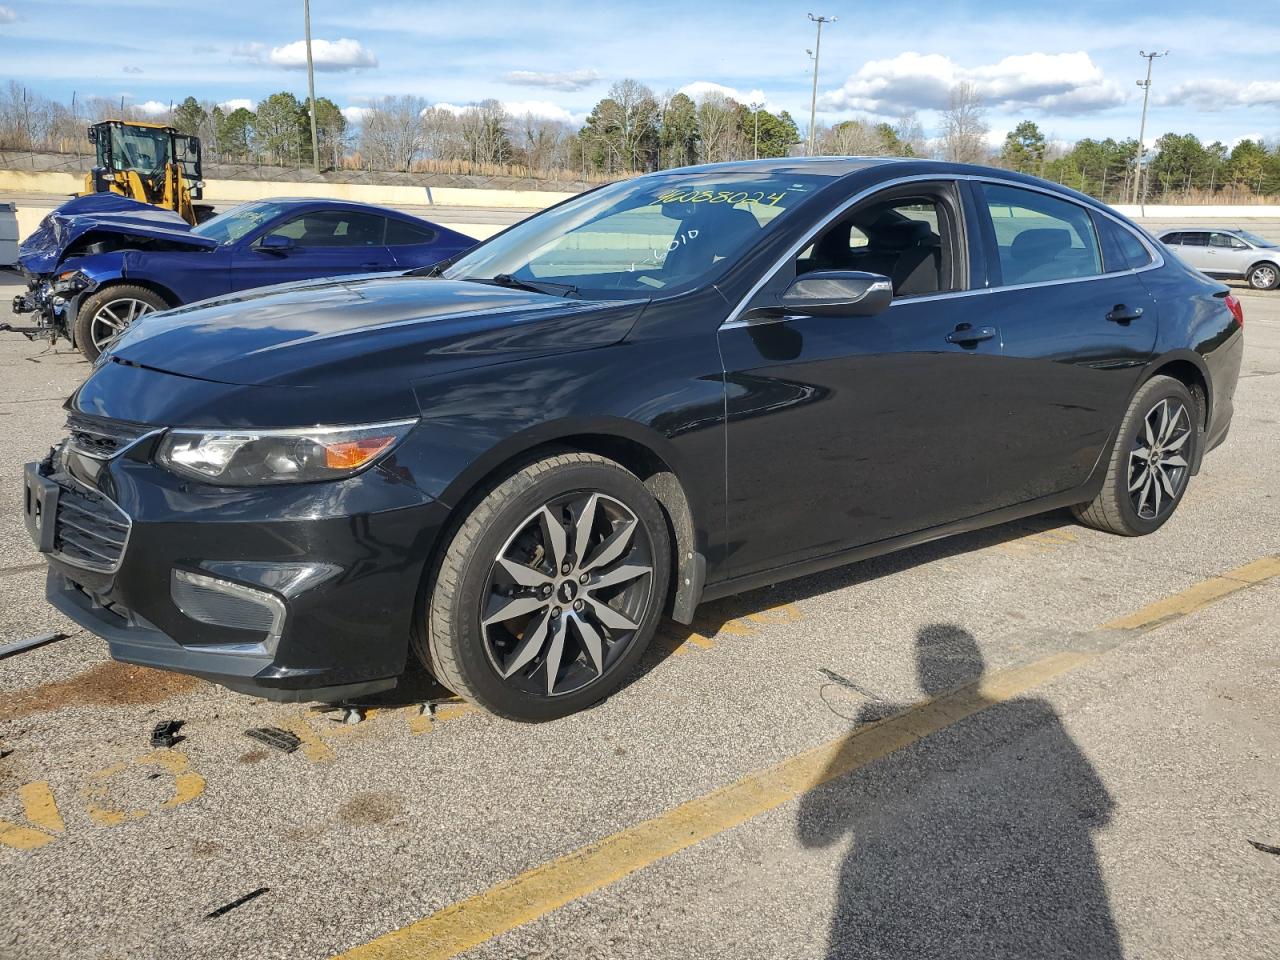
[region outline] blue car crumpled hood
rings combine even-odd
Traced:
[[[52,211],[19,247],[19,266],[27,275],[37,276],[52,273],[63,259],[73,243],[88,234],[114,234],[145,241],[162,241],[177,247],[195,250],[208,250],[219,246],[215,240],[190,234],[190,225],[177,213],[111,193],[99,193],[73,198]]]
[[[647,300],[607,301],[580,300],[483,283],[448,280],[396,273],[323,279],[257,289],[210,300],[146,317],[133,325],[112,347],[107,360],[195,379],[242,386],[300,387],[318,389],[356,376],[375,389],[396,384],[404,390],[412,380],[430,373],[520,358],[604,346],[620,341],[630,330]]]

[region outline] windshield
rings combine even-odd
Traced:
[[[169,135],[166,130],[112,125],[110,129],[110,162],[101,164],[115,170],[135,170],[145,174],[153,174],[163,169],[171,160]]]
[[[1279,246],[1275,241],[1268,240],[1244,230],[1238,230],[1237,235],[1253,245],[1258,247],[1273,248]]]
[[[830,177],[773,170],[757,172],[693,172],[649,175],[603,187],[537,215],[465,255],[441,274],[450,279],[523,283],[594,298],[646,296],[691,287],[720,272],[721,264],[748,248],[776,218],[832,181]]]
[[[221,245],[231,244],[269,220],[273,219],[285,210],[285,204],[268,201],[252,201],[232,208],[192,228],[191,233],[217,241]]]

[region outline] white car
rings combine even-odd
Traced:
[[[1185,263],[1212,277],[1245,280],[1252,289],[1271,290],[1280,286],[1280,245],[1240,229],[1210,228],[1168,230],[1162,233],[1159,239]]]

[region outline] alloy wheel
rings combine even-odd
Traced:
[[[90,329],[94,345],[100,352],[104,350],[128,328],[137,318],[156,311],[153,306],[141,300],[130,298],[108,301],[102,305],[92,318]]]
[[[649,536],[633,511],[621,501],[600,492],[580,491],[552,499],[523,520],[496,556],[481,597],[480,626],[488,659],[506,683],[528,694],[549,697],[572,693],[603,677],[620,660],[634,639],[652,600],[654,567]]]
[[[1263,265],[1254,269],[1250,276],[1250,285],[1256,289],[1269,290],[1276,286],[1277,278],[1280,274],[1277,269],[1268,265]]]
[[[1172,510],[1187,481],[1189,466],[1186,456],[1188,452],[1187,443],[1192,434],[1192,421],[1186,406],[1176,399],[1166,398],[1155,405],[1144,418],[1129,457],[1128,491],[1137,516],[1144,520],[1154,520]]]

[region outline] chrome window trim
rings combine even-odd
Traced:
[[[1165,260],[1158,247],[1159,243],[1106,209],[1086,205],[1053,189],[1009,180],[992,175],[935,173],[895,178],[868,188],[847,199],[825,216],[795,244],[786,251],[736,305],[719,329],[724,330],[792,320],[792,316],[753,322],[741,317],[747,305],[787,262],[804,249],[824,229],[851,207],[877,193],[896,186],[920,182],[961,181],[988,183],[1040,193],[1077,206],[1089,213],[1098,212],[1138,239],[1152,257],[1151,262],[1141,267],[1105,272],[1091,276],[984,287],[896,299],[890,303],[890,308],[900,305],[989,294],[1010,290],[1020,290],[1107,279],[1154,270],[1165,266]]]

